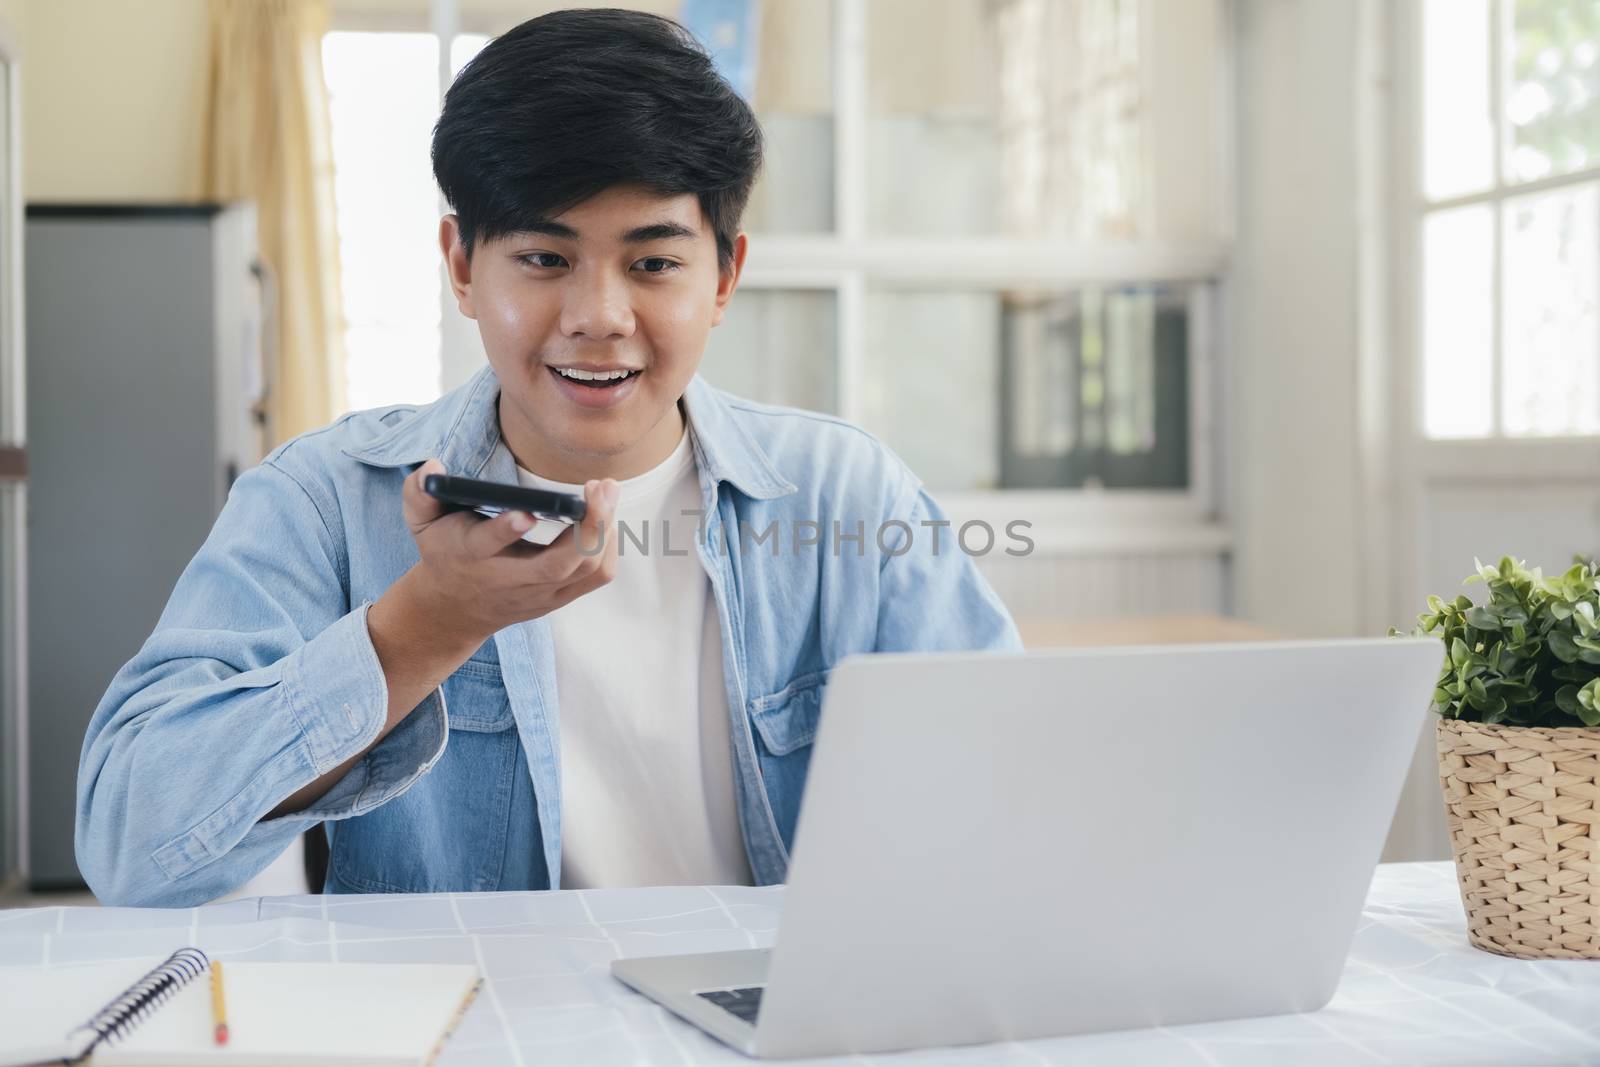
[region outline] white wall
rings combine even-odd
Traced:
[[[1399,445],[1390,397],[1392,360],[1386,324],[1391,291],[1384,219],[1387,139],[1394,106],[1383,77],[1388,24],[1376,0],[1236,0],[1238,241],[1230,293],[1231,500],[1236,537],[1235,602],[1237,614],[1291,637],[1381,637],[1390,624],[1406,629],[1414,615],[1388,618],[1398,602],[1391,584],[1403,545],[1392,536],[1389,495],[1397,490],[1387,466]],[[1431,718],[1424,726],[1384,853],[1385,861],[1447,857]]]
[[[97,0],[7,0],[23,14],[25,36],[22,75],[24,194],[29,201],[149,200],[162,201],[194,200],[200,195],[202,135],[210,57],[209,24],[205,0],[142,0],[138,4]]]
[[[1357,7],[1348,0],[1238,0],[1235,13],[1237,38],[1237,242],[1230,288],[1232,509],[1237,543],[1237,613],[1271,629],[1298,637],[1347,636],[1363,633],[1357,584],[1360,490],[1356,448],[1358,291],[1356,228],[1357,149],[1352,119]]]

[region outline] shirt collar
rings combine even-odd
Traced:
[[[374,467],[415,466],[436,455],[449,473],[464,477],[514,481],[514,466],[502,442],[498,419],[499,381],[487,364],[464,384],[363,445],[343,448],[343,454]],[[752,499],[770,499],[795,492],[797,487],[777,471],[763,449],[730,409],[728,396],[696,375],[685,390],[684,401],[701,475],[712,482],[727,482]]]

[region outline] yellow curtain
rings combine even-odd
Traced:
[[[339,274],[327,92],[321,62],[321,41],[329,20],[325,0],[211,0],[212,57],[204,184],[207,197],[218,200],[252,199],[257,205],[261,256],[271,271],[276,349],[268,369],[268,447],[325,424],[346,408]]]

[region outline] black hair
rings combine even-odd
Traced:
[[[526,231],[613,185],[639,184],[663,195],[695,193],[715,236],[721,267],[730,267],[739,223],[762,159],[763,139],[753,110],[716,71],[710,56],[681,25],[665,17],[614,9],[561,10],[529,20],[489,42],[457,76],[448,91],[432,139],[432,168],[442,193],[457,215],[464,250],[470,259],[475,242]]]

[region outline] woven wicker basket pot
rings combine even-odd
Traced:
[[[1600,729],[1503,726],[1440,718],[1437,725],[1438,756],[1449,827],[1471,944],[1487,951],[1520,958],[1600,958],[1600,758]]]

